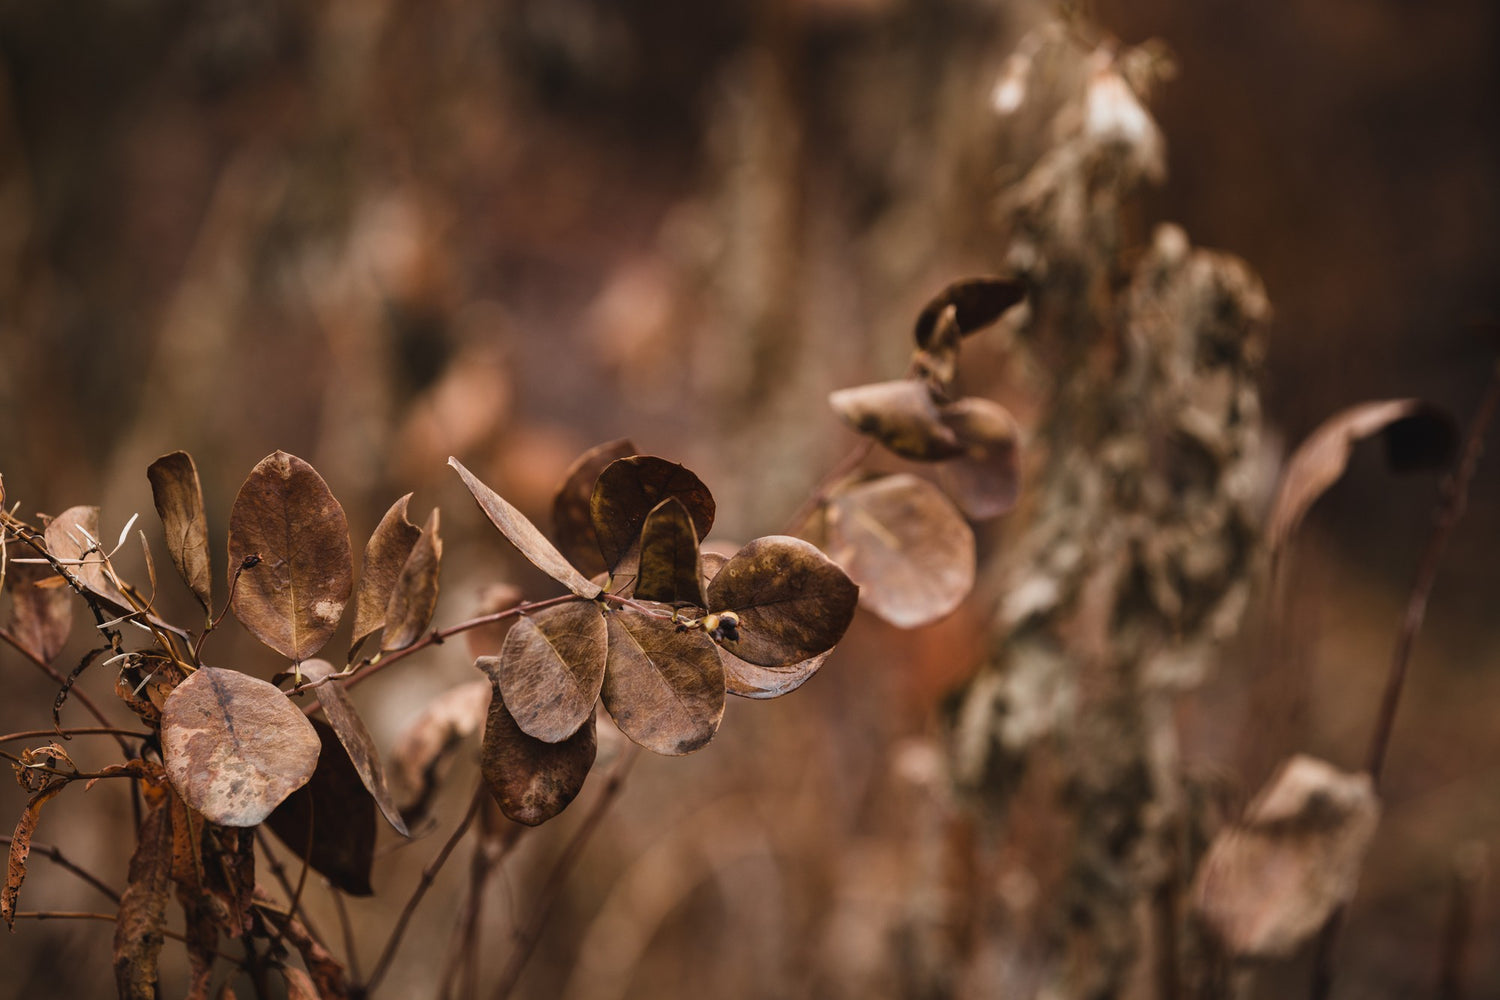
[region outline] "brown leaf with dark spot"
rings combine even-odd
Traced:
[[[180,575],[207,613],[212,613],[212,590],[208,527],[199,477],[193,459],[186,452],[177,451],[159,458],[148,467],[147,474],[152,489],[154,504],[163,525],[169,554]]]
[[[1267,522],[1267,541],[1274,552],[1284,546],[1315,501],[1344,474],[1355,443],[1376,434],[1383,434],[1387,443],[1387,455],[1394,471],[1403,472],[1446,467],[1457,448],[1458,431],[1454,422],[1445,412],[1418,399],[1398,399],[1359,404],[1342,411],[1325,421],[1301,443],[1288,461]]]
[[[426,817],[444,772],[455,751],[467,738],[481,730],[489,711],[492,684],[484,678],[456,686],[433,699],[398,737],[389,759],[394,783],[403,793],[402,814],[410,828]]]
[[[171,782],[187,803],[214,823],[235,827],[257,826],[286,797],[309,780],[316,765],[321,745],[312,725],[283,692],[266,682],[232,670],[202,667],[176,687],[166,701],[162,712],[161,737],[164,763]]]
[[[50,663],[64,647],[71,631],[74,595],[65,587],[37,585],[48,580],[61,581],[50,566],[20,563],[12,560],[6,568],[4,586],[11,596],[10,631],[22,645],[43,660]]]
[[[405,838],[409,833],[388,787],[384,769],[374,742],[345,689],[338,681],[326,681],[313,689],[328,721],[333,728],[366,788],[391,826]],[[311,680],[320,680],[337,672],[332,664],[319,658],[302,663],[302,673]]]
[[[464,636],[471,657],[500,654],[506,636],[520,616],[514,614],[499,620],[465,631]],[[510,583],[490,583],[480,590],[478,606],[473,613],[473,617],[483,617],[507,611],[521,603],[524,595],[519,588]]]
[[[955,281],[932,298],[919,313],[914,331],[917,344],[921,349],[929,347],[940,316],[950,306],[954,307],[958,329],[966,336],[976,332],[995,322],[1008,310],[1023,301],[1027,293],[1027,283],[1019,277],[989,276]]]
[[[560,742],[548,743],[529,736],[517,726],[500,693],[500,666],[497,657],[483,657],[475,664],[489,675],[493,688],[481,750],[481,769],[486,785],[504,814],[513,821],[533,827],[557,815],[577,796],[597,755],[596,718],[593,710],[571,736]]]
[[[721,645],[739,658],[760,666],[783,667],[797,664],[831,648],[841,639],[853,616],[860,590],[837,564],[807,541],[786,536],[767,536],[748,543],[718,571],[707,589],[710,612],[733,611],[739,615],[738,638],[721,640]]]
[[[320,741],[321,751],[316,769],[307,784],[293,792],[267,817],[266,826],[291,850],[343,892],[357,896],[372,895],[370,880],[377,834],[375,804],[332,726],[320,719],[311,720]]]
[[[478,479],[455,458],[450,457],[449,463],[459,474],[484,513],[501,532],[528,560],[576,595],[586,600],[594,600],[603,589],[591,582],[576,569],[567,560],[524,515]]]
[[[608,614],[609,660],[602,692],[603,703],[620,730],[633,741],[659,754],[680,755],[699,749],[712,739],[722,720],[725,704],[724,671],[712,641],[702,631],[680,631],[673,622],[625,606]]]
[[[278,450],[257,464],[243,484],[231,508],[228,549],[231,580],[247,557],[258,554],[260,563],[241,572],[231,602],[236,617],[263,643],[297,663],[317,653],[336,630],[352,590],[352,557],[346,515],[320,475],[304,460]]]
[[[48,552],[64,564],[83,563],[79,565],[67,565],[69,572],[89,591],[122,613],[132,610],[132,606],[109,577],[105,569],[100,545],[99,508],[92,506],[76,506],[63,511],[46,526],[45,539]]]
[[[924,480],[905,473],[877,478],[840,489],[828,500],[822,515],[823,550],[859,584],[859,600],[879,617],[901,628],[915,628],[935,622],[955,610],[972,589],[975,578],[975,544],[972,529],[940,489]]]
[[[858,432],[874,438],[895,454],[918,461],[935,461],[964,455],[964,448],[953,429],[944,424],[927,385],[913,378],[851,387],[830,393],[829,402],[836,413]]]
[[[32,839],[38,822],[41,807],[65,787],[68,782],[60,781],[37,792],[31,796],[14,830],[8,853],[7,868],[4,885],[0,892],[0,919],[13,931],[19,890],[25,878]]]
[[[675,497],[669,497],[656,506],[648,515],[641,530],[641,547],[637,580],[634,587],[634,597],[641,600],[702,608],[706,606],[697,536],[687,508]]]
[[[113,963],[119,998],[123,1000],[155,1000],[157,995],[158,957],[163,944],[173,852],[170,808],[165,802],[148,812],[140,827],[136,847],[129,864],[128,884],[122,898],[114,935]]]
[[[349,658],[351,662],[362,643],[386,624],[388,607],[400,573],[422,531],[408,520],[407,511],[412,494],[408,493],[396,501],[383,516],[365,547],[356,597],[356,610]]]
[[[595,446],[576,459],[570,467],[554,498],[552,513],[553,535],[560,550],[572,564],[584,574],[591,577],[608,570],[603,559],[591,514],[591,500],[596,480],[601,472],[615,460],[636,455],[638,451],[629,439],[620,439]]]
[[[641,530],[650,512],[669,496],[677,498],[689,514],[698,539],[705,537],[712,526],[716,508],[710,491],[695,474],[678,464],[653,456],[636,456],[617,460],[605,468],[596,481],[591,500],[591,517],[599,542],[600,551],[609,570],[614,573],[625,564],[631,564],[631,574],[640,541]]]
[[[497,677],[507,707],[522,731],[544,742],[557,743],[569,738],[591,715],[603,681],[608,640],[603,613],[594,603],[567,602],[527,615],[510,630],[501,653]]]
[[[945,488],[969,517],[979,520],[1000,516],[1014,507],[1019,495],[1019,431],[1013,416],[1003,407],[987,399],[967,397],[940,408],[940,418],[955,434],[963,450],[962,455],[939,464],[938,475]]]
[[[1300,754],[1286,761],[1248,808],[1242,823],[1219,832],[1200,865],[1191,891],[1193,910],[1231,956],[1238,958],[1286,957],[1321,929],[1335,910],[1353,898],[1362,864],[1377,825],[1380,808],[1368,773],[1347,774],[1320,760]]]
[[[381,645],[382,651],[394,651],[407,648],[421,638],[431,623],[438,599],[440,566],[443,547],[440,535],[440,511],[434,508],[401,570],[390,598]]]

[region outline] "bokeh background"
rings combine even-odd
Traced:
[[[357,550],[391,500],[414,489],[413,517],[441,505],[447,546],[441,622],[469,615],[487,582],[547,588],[488,528],[443,462],[455,453],[510,499],[540,517],[567,463],[586,446],[618,435],[691,466],[716,491],[726,540],[776,531],[851,439],[822,402],[831,388],[900,373],[914,312],[946,280],[996,267],[1006,249],[991,203],[1020,170],[989,102],[1006,54],[1057,6],[980,0],[775,0],[700,5],[682,0],[376,0],[2,3],[0,16],[0,473],[25,513],[101,503],[106,534],[151,505],[145,465],[178,447],[196,455],[219,548],[234,492],[255,461],[279,447],[312,461],[346,505]],[[1098,2],[1068,9],[1098,34],[1164,42],[1179,70],[1153,104],[1168,141],[1168,180],[1131,207],[1143,238],[1155,220],[1179,221],[1196,242],[1239,254],[1261,273],[1276,311],[1268,353],[1267,412],[1288,447],[1335,409],[1371,397],[1422,395],[1468,415],[1497,350],[1500,136],[1494,122],[1500,11],[1484,1]],[[939,704],[983,656],[989,592],[949,620],[904,634],[864,616],[822,674],[791,699],[731,705],[716,742],[688,760],[643,759],[562,897],[521,990],[527,996],[907,996],[903,967],[961,960],[899,930],[954,873],[938,872],[964,809],[934,777]],[[1499,462],[1482,466],[1420,641],[1385,784],[1385,816],[1341,950],[1342,996],[1406,996],[1432,989],[1455,858],[1500,852]],[[1391,480],[1371,448],[1317,508],[1300,543],[1285,652],[1247,641],[1182,713],[1188,756],[1245,798],[1281,756],[1302,748],[1352,768],[1359,762],[1399,614],[1438,490],[1434,479]],[[110,926],[31,922],[0,942],[0,997],[108,995]],[[105,787],[51,804],[37,837],[124,881],[124,797]],[[452,643],[358,692],[385,746],[431,697],[473,675],[467,650]],[[487,902],[490,976],[595,782],[567,815],[523,841]],[[465,875],[461,851],[421,912],[386,989],[391,996],[430,996]],[[366,966],[446,826],[378,868],[375,899],[353,904]],[[8,649],[0,649],[0,732],[45,726],[52,688]],[[1484,882],[1470,970],[1474,996],[1500,994],[1500,894]],[[98,909],[87,888],[34,860],[25,908]],[[215,661],[269,677],[275,657],[231,629],[209,647]],[[1301,982],[1296,961],[1261,976],[1263,996]],[[162,604],[190,620],[189,601],[164,574]],[[0,818],[20,815],[21,792],[0,790]],[[455,820],[468,794],[458,787],[438,815]],[[1000,355],[976,342],[979,371]]]

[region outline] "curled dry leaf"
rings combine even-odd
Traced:
[[[443,546],[440,534],[440,511],[434,508],[401,570],[389,599],[381,645],[383,651],[405,650],[423,636],[432,620],[438,599],[440,566]]]
[[[927,303],[918,315],[914,331],[918,347],[925,349],[931,346],[940,317],[949,306],[954,307],[957,329],[964,335],[972,334],[994,323],[1008,310],[1023,301],[1028,291],[1024,279],[1010,276],[989,276],[956,281],[946,287]]]
[[[1362,862],[1378,822],[1379,805],[1368,774],[1347,774],[1322,761],[1301,754],[1285,762],[1247,810],[1243,823],[1219,833],[1199,867],[1191,893],[1194,911],[1230,954],[1241,959],[1287,956],[1322,927],[1334,910],[1353,898]]]
[[[211,571],[207,522],[199,477],[193,459],[186,452],[177,451],[156,459],[147,469],[155,506],[163,525],[168,551],[174,565],[205,611],[211,614],[212,598]]]
[[[498,664],[495,658],[481,658],[477,665],[491,677],[493,689],[481,750],[481,770],[487,787],[505,815],[513,821],[533,827],[557,815],[577,796],[598,753],[594,711],[572,735],[560,742],[550,743],[533,738],[517,727],[500,694]]]
[[[62,581],[49,566],[12,562],[6,568],[4,586],[11,596],[10,631],[23,646],[39,658],[50,663],[61,651],[71,632],[74,596],[66,587],[43,585],[44,581]]]
[[[944,424],[953,430],[963,450],[963,454],[938,466],[938,475],[945,488],[968,516],[977,520],[1000,516],[1013,508],[1019,496],[1018,426],[1009,411],[993,401],[976,397],[965,397],[941,408],[940,416]]]
[[[569,563],[567,559],[556,549],[528,519],[471,473],[455,458],[450,457],[449,463],[459,474],[482,510],[494,525],[528,560],[576,595],[586,600],[593,600],[602,592],[602,588],[591,582]]]
[[[171,810],[166,802],[161,802],[143,819],[129,867],[128,884],[122,897],[114,937],[113,963],[119,998],[132,1000],[155,1000],[157,995],[158,957],[163,944],[173,852]]]
[[[394,783],[403,793],[402,814],[410,827],[425,818],[438,788],[445,766],[451,759],[456,748],[470,736],[480,731],[488,714],[492,685],[489,680],[481,678],[453,688],[432,700],[398,738],[389,759]]]
[[[913,379],[902,379],[838,390],[830,394],[828,401],[837,414],[858,432],[874,438],[895,454],[918,461],[935,461],[963,455],[964,449],[955,432],[943,422],[927,384]]]
[[[602,612],[593,603],[567,602],[527,615],[510,630],[503,646],[496,675],[503,698],[518,726],[527,734],[550,744],[568,739],[591,715],[604,679],[608,638]]]
[[[553,532],[559,549],[583,574],[591,577],[608,570],[601,553],[591,514],[591,500],[595,484],[601,472],[614,461],[639,454],[636,448],[628,439],[620,439],[595,446],[576,459],[570,467],[554,498],[552,513]]]
[[[724,673],[712,640],[700,631],[680,631],[673,622],[625,606],[608,614],[609,661],[602,692],[603,703],[620,730],[633,741],[659,754],[680,755],[699,749],[712,739],[722,719],[725,701]]]
[[[66,782],[59,782],[42,789],[31,796],[15,828],[9,847],[5,880],[0,892],[0,918],[13,931],[19,891],[25,878],[32,839],[39,820],[41,808],[66,786]]]
[[[410,835],[388,787],[384,769],[373,740],[343,686],[335,680],[317,685],[314,691],[328,721],[333,728],[366,788],[391,826],[404,837]],[[302,672],[312,680],[322,679],[336,672],[334,667],[326,661],[314,659],[302,664]]]
[[[292,851],[342,891],[354,896],[369,896],[373,892],[370,881],[377,832],[376,805],[331,725],[318,718],[311,721],[322,747],[316,769],[307,784],[293,792],[268,817],[265,824]]]
[[[1376,434],[1383,434],[1387,445],[1387,456],[1394,471],[1403,472],[1444,467],[1457,449],[1457,426],[1445,412],[1418,399],[1400,399],[1365,403],[1351,407],[1326,420],[1301,443],[1287,463],[1267,524],[1267,539],[1273,551],[1283,547],[1315,501],[1344,474],[1355,443]]]
[[[69,572],[91,593],[122,613],[132,610],[132,606],[110,578],[104,567],[103,553],[99,549],[100,541],[99,508],[92,506],[75,506],[64,511],[52,520],[45,529],[45,541],[48,552],[60,561],[68,565]]]
[[[913,367],[916,374],[925,384],[934,398],[949,399],[956,377],[962,334],[958,326],[956,307],[950,304],[944,308],[935,319],[931,334],[925,347],[919,347],[913,356]]]
[[[257,464],[243,484],[231,507],[228,549],[231,580],[248,556],[259,556],[259,563],[240,573],[231,605],[237,618],[263,643],[295,662],[303,661],[321,649],[336,629],[352,590],[352,557],[346,515],[320,475],[304,460],[278,450]]]
[[[669,497],[656,506],[648,515],[641,530],[639,571],[633,594],[637,599],[676,605],[689,605],[701,608],[706,605],[697,535],[687,508],[675,497]]]
[[[356,598],[356,607],[350,655],[351,661],[363,642],[371,635],[385,626],[388,607],[400,573],[421,534],[421,529],[409,521],[407,511],[412,494],[408,493],[396,501],[383,516],[365,547]]]
[[[315,769],[321,744],[310,722],[276,686],[236,671],[202,667],[175,688],[163,707],[161,723],[162,752],[167,775],[184,801],[211,821],[224,826],[247,827],[258,825],[289,794],[306,783]]]
[[[649,513],[668,497],[677,497],[690,516],[698,539],[706,537],[713,523],[716,507],[710,491],[695,474],[678,464],[653,456],[633,456],[615,461],[605,468],[596,481],[591,499],[591,517],[605,563],[610,572],[615,572],[624,564],[630,564],[637,553],[642,529]]]
[[[720,569],[707,588],[709,611],[733,611],[739,616],[738,639],[721,639],[721,645],[739,658],[760,666],[779,667],[800,663],[832,648],[842,637],[852,619],[860,590],[837,564],[808,542],[787,536],[767,536],[748,543]]]

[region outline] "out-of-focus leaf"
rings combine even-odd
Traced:
[[[635,456],[617,460],[605,468],[596,481],[591,500],[591,516],[605,563],[611,572],[619,572],[623,564],[632,564],[637,553],[642,528],[649,513],[668,497],[676,497],[689,514],[698,538],[704,538],[712,526],[716,508],[712,494],[697,476],[682,466],[654,456]]]
[[[261,642],[297,663],[319,651],[337,628],[352,590],[352,557],[346,515],[320,475],[304,460],[278,450],[257,464],[243,484],[231,507],[228,548],[231,578],[248,556],[259,555],[260,563],[240,573],[231,604],[236,616]]]
[[[938,466],[939,479],[968,516],[976,520],[1000,516],[1014,507],[1019,495],[1018,428],[1012,415],[1003,407],[987,399],[967,397],[940,408],[940,420],[953,430],[963,449],[963,454]]]
[[[523,514],[469,472],[456,458],[450,458],[449,463],[459,474],[484,513],[501,532],[528,560],[576,595],[586,600],[594,600],[603,589],[592,583],[576,569],[567,560]]]
[[[280,970],[287,988],[287,994],[288,1000],[325,1000],[319,993],[311,977],[304,971],[296,966],[282,965]]]
[[[948,305],[935,318],[931,334],[925,347],[918,348],[913,357],[914,370],[936,398],[949,398],[957,375],[957,366],[963,333],[958,328],[956,307]]]
[[[122,897],[114,937],[113,963],[119,998],[123,1000],[156,1000],[158,975],[157,960],[163,943],[173,852],[170,808],[164,801],[149,812],[141,824],[136,847],[129,864],[128,884]]]
[[[366,788],[391,826],[404,837],[409,833],[387,785],[385,772],[373,740],[343,686],[334,680],[318,685],[314,691],[328,721],[333,728]],[[312,680],[318,680],[337,672],[327,660],[307,660],[302,666],[303,673]]]
[[[712,641],[700,631],[679,631],[673,622],[625,606],[608,615],[609,661],[602,691],[603,703],[620,730],[637,743],[659,754],[680,755],[699,749],[712,739],[722,719],[726,695],[723,669]]]
[[[601,472],[615,460],[635,455],[639,452],[627,438],[596,445],[573,462],[555,496],[552,511],[554,536],[560,550],[583,574],[591,577],[608,570],[602,557],[591,514],[591,500],[596,480]]]
[[[422,637],[432,620],[438,597],[442,542],[439,532],[441,512],[434,508],[401,570],[390,598],[381,645],[384,651],[404,650]]]
[[[1451,460],[1457,446],[1458,433],[1455,422],[1445,412],[1418,399],[1397,399],[1359,404],[1342,411],[1325,421],[1302,442],[1287,463],[1267,524],[1267,539],[1273,551],[1283,547],[1314,502],[1343,475],[1356,442],[1382,432],[1387,442],[1387,455],[1394,471],[1403,472],[1445,467]]]
[[[649,513],[642,527],[639,569],[633,595],[637,599],[677,605],[690,605],[701,608],[706,605],[697,536],[687,508],[675,497],[668,497]]]
[[[853,616],[860,591],[843,570],[809,542],[786,536],[767,536],[748,543],[718,571],[708,588],[709,611],[733,611],[739,616],[738,637],[721,640],[721,645],[739,658],[760,666],[783,667],[800,663],[832,648],[841,639]]]
[[[356,598],[356,607],[350,657],[351,661],[363,641],[386,625],[388,606],[398,578],[407,559],[421,534],[421,529],[409,521],[407,511],[412,494],[408,493],[396,501],[385,513],[365,547]]]
[[[501,696],[499,660],[484,656],[476,665],[490,676],[493,688],[481,751],[481,770],[487,786],[504,814],[513,821],[533,827],[559,814],[576,796],[594,762],[597,751],[596,725],[593,710],[571,736],[560,742],[548,743],[529,736],[516,725]]]
[[[1191,892],[1195,912],[1231,955],[1240,958],[1285,957],[1318,931],[1337,907],[1348,902],[1354,894],[1363,860],[1378,823],[1379,805],[1368,774],[1347,774],[1320,760],[1298,754],[1283,765],[1249,807],[1242,823],[1218,834],[1201,863]]]
[[[234,827],[256,826],[293,791],[309,781],[321,750],[318,737],[308,720],[279,689],[266,682],[235,671],[202,667],[176,687],[167,699],[161,717],[162,756],[169,779],[186,802],[214,823]]]
[[[278,915],[271,917],[280,930],[282,938],[293,946],[301,957],[318,1000],[347,1000],[349,993],[346,984],[347,977],[343,966],[314,938],[300,919]],[[267,902],[265,896],[257,890],[256,901],[263,905]]]
[[[830,393],[829,402],[836,413],[858,432],[874,438],[895,454],[918,461],[935,461],[963,455],[964,449],[955,432],[942,421],[929,389],[924,383],[911,378],[852,387]]]
[[[1027,292],[1026,283],[1018,277],[990,276],[956,281],[946,287],[925,305],[918,316],[914,331],[917,345],[924,349],[929,347],[940,316],[950,306],[954,307],[957,326],[963,335],[969,335],[992,324],[1006,311],[1023,301]]]
[[[317,766],[309,782],[289,795],[268,817],[265,824],[290,849],[342,891],[355,896],[372,895],[370,879],[377,833],[376,805],[331,725],[319,719],[311,720],[322,746]],[[308,854],[309,835],[312,849]]]
[[[975,544],[972,529],[940,489],[907,473],[877,478],[840,489],[827,502],[823,516],[824,550],[859,586],[860,601],[879,617],[901,628],[915,628],[937,621],[955,610],[973,587],[975,576]]]
[[[402,814],[410,827],[426,817],[432,800],[436,794],[446,765],[459,745],[470,736],[480,731],[488,714],[492,686],[490,681],[481,678],[454,687],[431,701],[398,738],[390,756],[390,763],[394,782],[403,792]]]
[[[42,806],[66,786],[66,782],[58,782],[39,791],[32,795],[15,827],[8,852],[7,867],[4,885],[0,890],[0,918],[13,931],[19,891],[25,878],[32,839],[38,822]]]
[[[103,554],[97,549],[100,543],[99,508],[92,506],[76,506],[66,510],[53,519],[46,527],[45,538],[47,550],[60,561],[66,564],[81,562],[81,565],[68,565],[69,572],[93,594],[121,612],[131,611],[131,606],[104,570]]]
[[[174,565],[205,611],[211,613],[212,599],[211,571],[207,522],[199,477],[193,459],[186,452],[177,451],[159,458],[148,467],[147,474],[152,490],[154,503],[163,525],[169,554]]]
[[[510,630],[503,647],[496,677],[508,709],[522,731],[544,742],[557,743],[567,739],[591,716],[604,676],[608,638],[603,614],[593,603],[567,602],[527,615]]]
[[[12,560],[6,568],[5,589],[11,594],[10,631],[21,644],[44,661],[51,662],[64,647],[71,631],[74,595],[65,587],[37,586],[45,580],[61,580],[51,568],[43,565],[19,563]]]
[[[471,658],[499,654],[506,636],[520,616],[512,615],[498,621],[467,630],[464,634]],[[522,601],[523,593],[518,587],[507,583],[493,583],[484,586],[480,591],[478,608],[473,613],[474,617],[488,616],[511,609]]]

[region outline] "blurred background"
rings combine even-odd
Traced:
[[[682,0],[377,0],[0,3],[0,473],[25,514],[97,502],[107,537],[136,512],[156,542],[146,464],[179,447],[196,456],[224,580],[222,541],[232,496],[256,460],[279,448],[312,461],[347,508],[356,551],[394,498],[414,489],[413,520],[440,505],[447,544],[440,624],[472,615],[486,583],[551,593],[488,527],[444,462],[451,453],[538,520],[571,458],[593,443],[619,436],[692,467],[716,493],[722,540],[775,532],[853,439],[824,404],[828,390],[902,373],[915,311],[949,279],[998,267],[1006,246],[992,203],[1025,164],[990,102],[1007,54],[1060,5],[979,0],[766,0],[703,5]],[[1168,141],[1166,181],[1130,207],[1142,241],[1155,221],[1178,221],[1196,242],[1243,256],[1264,278],[1274,309],[1265,393],[1268,416],[1288,448],[1334,410],[1371,397],[1422,395],[1468,416],[1497,350],[1500,136],[1494,122],[1500,9],[1483,1],[1299,0],[1280,5],[1101,0],[1063,7],[1098,36],[1162,41],[1178,69],[1152,105]],[[904,634],[863,615],[826,669],[790,699],[731,703],[716,742],[686,760],[644,759],[569,882],[520,989],[524,996],[924,996],[902,970],[965,959],[908,928],[955,880],[952,838],[984,835],[940,780],[938,706],[983,657],[992,593],[981,593],[943,624]],[[1385,782],[1385,814],[1340,952],[1342,997],[1413,995],[1433,986],[1455,856],[1500,852],[1500,631],[1491,608],[1500,592],[1500,462],[1483,464],[1419,643]],[[1185,753],[1246,797],[1284,755],[1302,748],[1353,769],[1359,763],[1399,615],[1438,491],[1434,478],[1391,480],[1370,448],[1309,518],[1290,595],[1295,649],[1268,696],[1264,651],[1247,642],[1183,708]],[[28,923],[0,942],[0,997],[93,996],[110,992],[108,924]],[[53,801],[36,836],[123,883],[125,797],[104,787]],[[468,651],[450,643],[357,692],[383,747],[438,693],[474,676]],[[544,872],[600,783],[596,775],[569,813],[523,840],[486,903],[492,977]],[[465,762],[432,835],[378,866],[375,899],[352,902],[366,968],[419,871],[467,802]],[[384,992],[429,997],[465,876],[462,849],[421,911]],[[45,726],[54,687],[8,649],[0,649],[0,732]],[[1485,882],[1470,972],[1474,996],[1500,994],[1500,894]],[[34,858],[23,909],[99,909],[88,888]],[[268,678],[280,665],[236,627],[210,641],[209,660]],[[157,548],[169,618],[194,620]],[[1301,981],[1296,961],[1261,977],[1261,996]],[[999,370],[1002,352],[975,340],[975,371]],[[0,826],[21,813],[23,794],[0,789]],[[106,701],[112,682],[99,670],[84,683]],[[165,995],[180,993],[183,969],[173,957]]]

